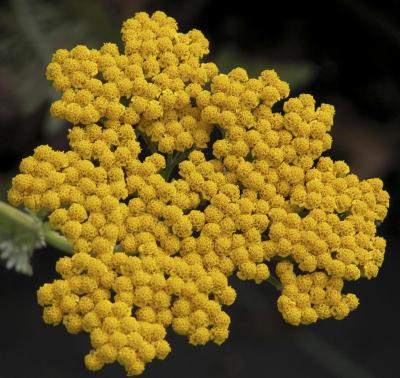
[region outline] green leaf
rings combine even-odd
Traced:
[[[19,273],[25,274],[30,276],[33,272],[31,264],[31,258],[35,249],[45,246],[45,242],[43,233],[39,227],[36,229],[24,227],[23,225],[13,222],[3,216],[0,220],[0,259],[3,260],[7,269],[13,269]]]

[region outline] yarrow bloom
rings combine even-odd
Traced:
[[[70,151],[55,151],[47,145],[37,147],[32,156],[23,159],[7,197],[14,206],[22,204],[34,212],[47,210],[51,225],[68,239],[73,246],[74,256],[60,258],[55,267],[61,278],[41,286],[37,294],[45,322],[54,325],[63,324],[69,333],[88,332],[92,348],[84,360],[88,369],[97,370],[118,360],[129,376],[142,374],[146,364],[155,358],[164,359],[172,349],[165,339],[167,328],[187,337],[190,344],[203,345],[210,341],[220,344],[228,338],[230,319],[224,308],[235,301],[236,293],[227,280],[234,274],[241,280],[251,280],[258,284],[274,280],[280,290],[277,306],[285,321],[293,325],[308,324],[327,318],[343,319],[360,304],[355,294],[343,292],[344,282],[376,277],[383,262],[386,242],[376,234],[376,226],[387,214],[389,198],[380,179],[360,180],[344,161],[335,161],[322,154],[331,148],[334,108],[326,103],[317,106],[312,96],[307,94],[288,99],[289,87],[273,70],[264,70],[258,78],[249,78],[244,68],[236,68],[224,75],[214,63],[203,63],[202,59],[209,51],[208,41],[199,30],[180,33],[175,20],[160,11],[151,15],[141,12],[124,22],[122,29],[123,53],[112,43],[106,43],[98,50],[79,45],[70,50],[58,49],[47,68],[46,76],[63,95],[50,108],[52,116],[66,120],[72,124],[68,134]],[[272,107],[280,100],[285,100],[282,113],[272,111]],[[214,142],[211,132],[220,136]]]

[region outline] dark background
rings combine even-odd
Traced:
[[[184,338],[171,335],[172,354],[164,361],[156,361],[148,365],[142,377],[282,377],[399,377],[399,269],[399,205],[400,77],[398,73],[400,52],[400,5],[398,1],[347,1],[307,2],[265,1],[263,10],[259,1],[223,2],[207,0],[179,1],[79,0],[51,2],[44,0],[11,0],[0,7],[0,198],[4,196],[21,158],[31,154],[35,145],[48,143],[55,148],[65,148],[67,124],[49,118],[49,104],[57,95],[45,78],[44,70],[55,48],[70,48],[79,42],[97,48],[105,41],[119,42],[119,30],[122,21],[137,11],[163,10],[178,20],[182,32],[197,27],[210,39],[210,57],[225,71],[240,65],[256,76],[264,68],[274,68],[291,86],[291,96],[304,92],[313,94],[317,101],[334,104],[336,111],[331,157],[348,162],[354,172],[362,178],[381,177],[391,196],[390,214],[378,231],[388,240],[385,263],[376,279],[357,281],[347,287],[360,297],[360,307],[343,321],[326,320],[310,326],[294,327],[283,322],[276,308],[277,292],[267,284],[232,282],[238,290],[238,299],[228,310],[232,318],[230,338],[221,346],[191,347]],[[124,377],[121,366],[108,366],[98,373],[89,373],[81,360],[89,347],[88,335],[71,336],[61,327],[46,326],[41,319],[41,309],[36,303],[36,291],[39,286],[56,278],[54,266],[61,253],[48,247],[35,253],[32,261],[34,272],[32,277],[23,276],[0,266],[0,378],[91,377]]]

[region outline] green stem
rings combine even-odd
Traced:
[[[72,254],[72,247],[70,243],[69,243],[67,239],[54,230],[52,228],[49,222],[44,222],[42,225],[42,230],[46,244],[50,245],[65,252],[69,254]]]
[[[8,220],[21,226],[27,229],[34,231],[38,231],[38,224],[37,220],[28,214],[19,210],[16,208],[11,206],[4,202],[0,201],[0,215],[1,219]]]
[[[282,291],[282,285],[281,283],[275,276],[271,275],[270,276],[266,281],[268,282],[275,287],[278,291]]]
[[[30,231],[38,234],[42,233],[42,234],[47,245],[50,245],[63,251],[72,254],[72,247],[65,237],[62,236],[57,232],[50,226],[49,222],[41,222],[39,218],[28,214],[16,208],[11,206],[4,202],[0,201],[0,216],[1,220],[11,222],[17,225]]]
[[[161,174],[167,182],[169,180],[169,176],[170,176],[175,166],[175,160],[179,154],[178,152],[173,158],[173,154],[169,154],[167,158],[166,165],[166,167]]]
[[[157,149],[155,145],[147,135],[143,132],[141,132],[137,127],[135,130],[138,135],[141,136],[149,149],[151,153],[153,153],[157,152]]]
[[[194,148],[192,146],[190,149],[186,150],[183,152],[176,152],[175,155],[171,154],[169,154],[167,158],[166,167],[161,174],[167,182],[168,180],[169,182],[170,176],[176,166],[182,161],[187,158],[190,153],[191,152],[192,152]]]

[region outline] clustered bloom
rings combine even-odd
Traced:
[[[223,307],[233,304],[236,294],[227,279],[234,274],[241,280],[252,280],[259,285],[275,273],[282,287],[277,307],[287,322],[294,325],[306,324],[331,317],[342,319],[359,305],[356,295],[341,293],[345,281],[376,277],[384,258],[385,240],[376,235],[376,224],[386,217],[389,197],[380,179],[360,180],[343,161],[334,161],[322,154],[330,148],[334,109],[326,104],[316,107],[313,97],[306,94],[285,101],[282,114],[271,108],[289,95],[289,88],[272,69],[263,71],[258,78],[249,78],[245,70],[239,67],[223,75],[214,63],[202,63],[201,58],[208,53],[208,41],[198,29],[180,34],[175,20],[160,12],[149,15],[143,12],[124,22],[121,33],[126,48],[122,55],[115,44],[106,43],[98,50],[79,45],[71,50],[57,50],[47,68],[47,77],[64,95],[51,105],[51,114],[75,125],[69,131],[69,152],[55,151],[47,145],[37,147],[33,155],[22,160],[8,197],[12,205],[24,205],[33,211],[48,210],[50,224],[71,242],[74,252],[73,257],[62,257],[55,267],[61,278],[38,289],[38,303],[44,307],[43,318],[46,323],[56,325],[62,323],[69,333],[89,332],[92,349],[84,358],[89,370],[99,370],[105,365],[117,361],[124,366],[128,375],[139,375],[153,358],[165,359],[171,349],[165,338],[168,326],[195,345],[205,345],[209,340],[221,345],[228,336],[230,319]],[[165,174],[172,156],[183,158],[172,181]],[[145,157],[144,141],[154,148]],[[212,142],[213,131],[222,136]]]

